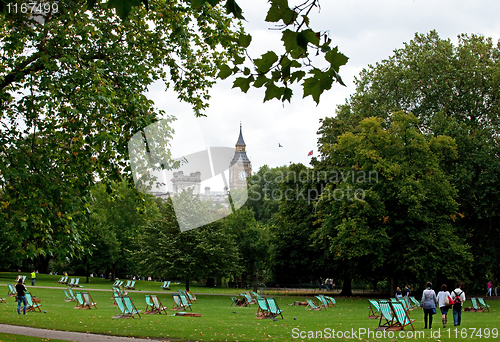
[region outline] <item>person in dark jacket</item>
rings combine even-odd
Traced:
[[[26,294],[27,290],[21,279],[20,279],[16,285],[16,287],[17,297],[16,297],[18,304],[18,309],[17,307],[18,314],[21,314],[21,302],[25,303],[24,304],[23,310],[23,314],[26,315],[27,300],[26,297],[25,292]]]

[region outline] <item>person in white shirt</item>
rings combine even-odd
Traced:
[[[445,300],[450,296],[450,294],[447,290],[447,286],[448,285],[444,284],[441,286],[441,290],[437,295],[438,306],[439,306],[442,316],[443,329],[444,328],[446,328],[447,318],[447,314],[450,307],[445,304]]]
[[[466,299],[464,291],[462,289],[462,284],[458,283],[456,285],[456,289],[452,291],[451,296],[455,303],[453,306],[453,310],[454,326],[459,326],[461,323],[461,315],[463,303],[464,303]],[[458,300],[458,296],[460,299]],[[461,301],[458,303],[456,302]]]

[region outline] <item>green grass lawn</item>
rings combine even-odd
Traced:
[[[324,333],[354,331],[359,333],[356,337],[370,341],[378,340],[383,341],[403,340],[396,331],[394,338],[376,338],[377,335],[359,335],[360,329],[373,333],[378,324],[378,320],[368,320],[368,301],[364,298],[338,298],[336,307],[318,311],[307,311],[304,306],[287,306],[302,297],[276,297],[278,304],[284,312],[284,320],[255,320],[257,306],[239,308],[231,307],[231,299],[226,295],[198,295],[198,302],[192,306],[194,312],[202,313],[202,317],[173,317],[174,311],[169,311],[169,315],[142,315],[143,319],[112,319],[116,312],[110,292],[89,290],[99,309],[84,310],[74,309],[75,302],[64,302],[63,286],[49,289],[33,287],[27,282],[28,288],[31,293],[42,300],[42,313],[30,313],[26,316],[16,314],[17,305],[13,298],[6,298],[8,303],[0,303],[0,323],[22,325],[41,328],[128,336],[173,339],[184,341],[294,341],[309,340],[298,335],[302,330],[306,337],[309,331],[320,331]],[[421,308],[410,312],[410,317],[414,320],[415,332],[425,332],[425,337],[416,340],[425,340],[460,341],[469,340],[474,328],[478,332],[481,328],[482,340],[486,328],[490,329],[490,340],[492,328],[500,329],[500,303],[489,300],[490,312],[478,313],[463,312],[461,329],[455,333],[451,312],[448,318],[448,322],[452,329],[441,330],[441,338],[430,338],[430,330],[423,330],[423,314]],[[149,291],[160,292],[159,283],[145,282],[136,288],[143,291],[131,292],[130,296],[139,310],[144,310],[146,306],[144,296]],[[92,284],[84,284],[84,289],[110,289],[110,282],[94,278]],[[56,286],[57,277],[44,279],[51,276],[40,276],[35,285],[42,286]],[[165,306],[172,307],[172,295],[165,292],[158,296]],[[434,335],[441,324],[440,314],[434,316]],[[7,279],[13,278],[11,274],[2,273],[0,277],[0,283],[5,284]],[[3,298],[7,291],[7,286],[0,286],[0,293]],[[225,289],[224,293],[231,292],[235,294],[241,291]],[[470,301],[466,301],[466,306],[471,306]],[[404,331],[413,331],[407,327]],[[200,287],[197,292],[202,292]]]

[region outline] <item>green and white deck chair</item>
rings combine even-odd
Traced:
[[[472,305],[473,309],[473,312],[481,312],[483,311],[482,308],[477,305],[477,302],[475,297],[472,297],[471,300]]]
[[[314,310],[318,311],[322,309],[321,308],[320,306],[316,306],[310,299],[306,299],[306,300],[308,303],[308,305],[306,307],[307,310]]]
[[[190,303],[196,303],[197,298],[196,297],[194,294],[189,291],[185,291],[185,295],[186,294],[188,299]]]
[[[188,301],[187,297],[183,295],[180,294],[179,296],[181,301],[181,307],[185,310],[189,308],[192,312],[191,304]]]
[[[486,304],[483,298],[477,298],[477,299],[479,303],[482,307],[483,309],[487,309],[489,313],[489,305]]]
[[[379,326],[374,330],[385,330],[391,327],[392,327],[394,318],[393,315],[393,311],[388,301],[384,300],[385,301],[379,301],[380,313]]]
[[[11,297],[15,297],[17,295],[17,291],[16,291],[14,286],[12,284],[8,284],[8,295],[6,296]]]
[[[420,304],[418,300],[416,300],[416,298],[412,296],[409,297],[409,298],[416,308],[419,308],[420,306]]]
[[[63,280],[64,280],[64,276],[62,276],[58,281],[58,283],[62,284]]]
[[[323,298],[325,297],[321,295],[316,295],[318,296],[314,296],[318,299],[319,303],[319,307],[320,306],[326,309],[329,305],[326,299],[327,298]]]
[[[81,292],[75,292],[76,301],[76,305],[74,309],[79,309],[84,307],[84,301],[83,296]]]
[[[81,278],[76,278],[74,284],[71,286],[76,287],[84,287],[80,285],[79,284],[79,279]]]
[[[270,315],[274,318],[278,316],[279,315],[283,318],[282,312],[284,311],[282,310],[280,310],[274,298],[266,298],[267,303],[269,308]]]
[[[132,281],[131,281],[130,285],[127,287],[126,288],[131,290],[135,290],[135,285],[136,281],[134,280]]]
[[[94,302],[91,296],[88,292],[82,292],[82,294],[84,302],[84,308],[86,308],[90,309],[93,307],[95,307],[97,310],[97,303]]]
[[[179,294],[172,294],[174,304],[172,310],[177,310],[182,309],[182,305],[181,301],[180,296]]]
[[[403,305],[403,301],[399,302],[392,302],[390,303],[393,313],[395,320],[394,319],[392,326],[387,330],[403,330],[405,326],[410,325],[411,325],[413,331],[415,329],[413,325],[414,318],[413,320],[409,318],[407,310],[406,311]]]
[[[151,299],[151,296],[149,295],[145,295],[146,307],[144,314],[150,314],[150,313],[154,314],[154,305]]]
[[[240,295],[244,296],[245,300],[246,298],[246,302],[248,305],[252,304],[256,304],[256,301],[255,300],[251,298],[250,294],[246,293],[241,293]]]
[[[266,318],[270,316],[270,311],[267,302],[265,298],[258,298],[257,300],[258,308],[257,313],[257,317],[255,318],[259,319]]]
[[[161,285],[161,288],[165,290],[170,290],[170,283],[172,282],[168,281],[164,281],[163,285]]]
[[[407,300],[402,299],[398,302],[401,303],[403,307],[406,312],[409,312],[409,307],[406,301]]]
[[[64,301],[69,302],[75,300],[69,293],[68,290],[64,289],[64,291],[66,298]]]
[[[380,306],[378,301],[376,300],[368,300],[369,302],[369,314],[368,318],[370,319],[374,319],[379,318],[380,310]]]
[[[63,279],[61,283],[62,284],[67,284],[68,282],[68,278],[70,277],[66,276],[64,277],[63,278]]]
[[[124,303],[130,317],[134,318],[135,315],[137,315],[142,319],[141,314],[140,316],[140,311],[139,309],[138,311],[130,298],[131,297],[125,296],[121,299],[123,299],[123,303]]]
[[[257,299],[255,300],[260,299],[264,298],[257,293],[252,291],[252,295]]]
[[[404,305],[406,310],[408,311],[414,309],[411,307],[411,303],[409,297],[403,297],[403,300],[405,304]]]
[[[117,304],[117,308],[119,311],[120,312],[111,318],[126,318],[133,317],[133,316],[126,306],[123,298],[118,296],[117,295],[114,299]]]
[[[162,310],[166,315],[167,313],[167,307],[164,307],[161,302],[157,295],[152,295],[150,296],[153,303],[154,313],[158,313],[161,314]]]
[[[389,298],[389,301],[392,302],[399,302],[399,299],[395,298]]]
[[[129,288],[130,284],[131,284],[131,280],[127,280],[126,285],[123,287],[128,288]]]
[[[66,284],[69,286],[73,286],[75,282],[75,278],[71,278],[69,283]]]
[[[41,308],[42,304],[33,302],[33,298],[30,292],[26,292],[25,294],[27,302],[26,312],[27,311],[34,311],[39,310],[37,311],[41,312],[40,306]]]
[[[72,289],[73,288],[67,288],[67,292],[68,291],[70,297],[74,299],[72,300],[76,300],[76,296]]]
[[[119,280],[120,279],[116,279],[114,283],[113,282],[112,287],[118,286]]]
[[[324,296],[324,298],[326,298],[329,302],[330,300],[331,305],[335,306],[336,304],[336,300],[332,297],[328,296]]]

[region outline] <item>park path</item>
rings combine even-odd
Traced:
[[[68,341],[89,342],[99,342],[103,341],[116,342],[151,342],[153,339],[147,339],[128,337],[124,337],[105,335],[77,332],[51,330],[21,326],[0,324],[0,332],[4,333],[45,338],[56,339]],[[173,341],[170,339],[168,340],[155,340],[158,341]]]

